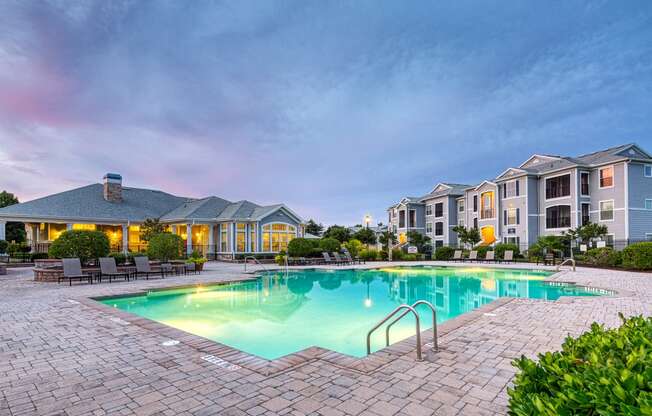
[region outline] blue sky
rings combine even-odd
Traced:
[[[535,153],[576,155],[623,143],[636,142],[650,152],[652,143],[652,2],[620,1],[435,1],[426,2],[368,1],[184,1],[23,1],[0,1],[0,186],[25,200],[100,180],[105,171],[122,173],[126,186],[150,187],[192,197],[214,194],[232,200],[249,199],[262,204],[284,202],[300,214],[328,223],[356,223],[368,212],[377,220],[386,221],[385,208],[403,196],[425,194],[439,181],[472,183],[491,178]]]

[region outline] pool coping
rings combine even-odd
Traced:
[[[233,278],[225,281],[182,285],[162,286],[114,295],[75,298],[79,303],[108,315],[116,321],[125,324],[130,324],[155,333],[170,340],[175,340],[196,350],[201,354],[198,359],[214,356],[223,364],[221,367],[232,371],[242,367],[265,376],[273,375],[312,361],[321,360],[343,369],[366,373],[375,371],[395,360],[404,357],[416,358],[416,334],[372,353],[364,357],[356,357],[318,346],[314,346],[271,360],[260,357],[210,339],[145,318],[100,302],[104,299],[145,295],[149,292],[190,288],[201,286],[222,286],[242,282],[257,280],[257,277],[246,276]],[[438,340],[450,333],[468,324],[517,299],[513,297],[501,297],[487,304],[437,325]],[[569,280],[556,280],[568,271],[560,271],[549,276],[542,282],[560,284],[569,284],[589,290],[598,290],[610,292],[601,296],[628,296],[623,291],[577,284]],[[423,352],[426,360],[432,351],[432,332],[430,328],[421,332]],[[582,297],[574,296],[565,296],[556,300],[530,299],[531,301],[568,303]],[[446,353],[446,345],[439,342],[439,349],[436,353]],[[370,268],[353,270],[372,270],[378,268]],[[346,267],[334,270],[347,270]]]

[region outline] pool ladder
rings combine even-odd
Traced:
[[[266,272],[269,272],[269,269],[262,264],[258,259],[253,256],[246,256],[244,260],[244,272],[247,272],[247,268],[248,260],[250,259],[254,260],[254,262],[261,266]]]
[[[437,351],[438,349],[436,314],[436,309],[431,303],[424,300],[420,300],[411,305],[405,304],[400,305],[385,317],[368,332],[366,340],[367,352],[368,356],[371,352],[371,336],[375,331],[401,311],[404,312],[387,325],[385,332],[386,346],[390,345],[389,336],[390,328],[404,317],[410,313],[414,315],[415,319],[416,335],[416,340],[417,348],[416,353],[418,361],[422,361],[422,350],[420,324],[420,318],[415,308],[420,305],[425,305],[429,307],[432,313],[433,345],[433,350]]]

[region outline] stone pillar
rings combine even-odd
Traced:
[[[6,238],[6,221],[0,221],[0,240],[5,240]]]
[[[215,246],[214,237],[214,226],[215,225],[212,224],[208,225],[208,246],[209,244],[208,250],[208,254],[214,254],[216,250],[215,249],[214,244]]]
[[[122,239],[123,251],[125,255],[129,252],[128,241],[129,243],[129,229],[128,225],[124,224],[122,226]]]
[[[192,245],[192,226],[191,224],[187,224],[186,226],[187,242],[187,254],[189,255],[191,254],[193,250]]]

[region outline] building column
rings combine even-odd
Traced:
[[[177,227],[176,225],[172,225],[171,228],[172,235],[173,234],[177,234]]]
[[[0,240],[5,240],[6,238],[6,221],[0,221]]]
[[[214,254],[216,250],[215,251],[214,242],[214,225],[209,223],[208,227],[209,231],[208,240],[208,246],[209,244],[208,250],[208,254]]]
[[[73,228],[73,224],[68,223],[67,225],[66,223],[67,230],[72,230]]]
[[[192,224],[188,224],[186,225],[187,243],[187,254],[189,255],[191,254],[193,250],[192,245]]]
[[[122,238],[123,252],[128,255],[129,249],[128,245],[129,239],[129,229],[128,225],[123,224],[122,227]]]
[[[231,239],[230,237],[231,243],[231,249],[232,255],[234,255],[236,250],[236,223],[234,222],[230,224],[231,232]]]

